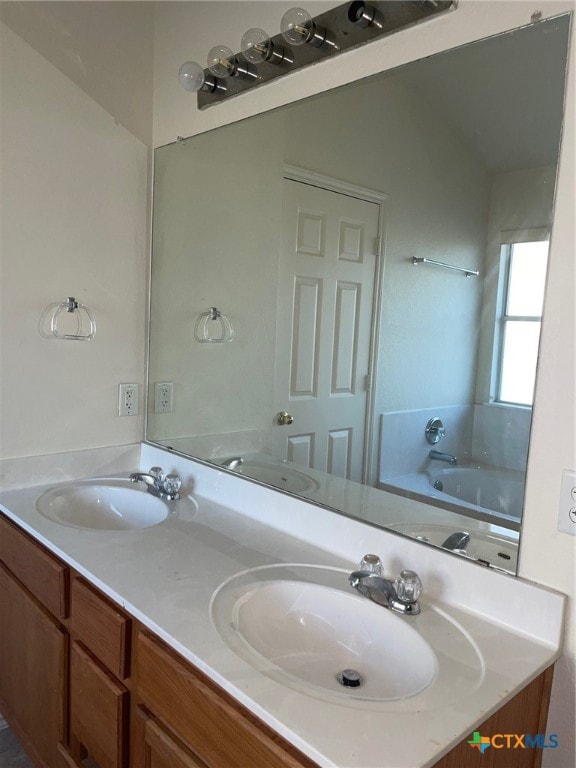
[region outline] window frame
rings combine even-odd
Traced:
[[[525,403],[503,399],[501,395],[504,360],[505,336],[507,327],[510,323],[521,322],[534,322],[539,324],[539,336],[542,326],[544,303],[541,315],[511,315],[507,314],[509,299],[510,275],[513,250],[516,244],[548,241],[548,259],[550,248],[550,228],[540,228],[502,232],[500,239],[500,262],[498,283],[497,310],[494,339],[494,349],[492,362],[493,376],[493,391],[491,400],[494,404],[498,405],[529,409],[533,408],[533,398],[531,403]],[[546,288],[548,261],[544,281],[544,293]]]

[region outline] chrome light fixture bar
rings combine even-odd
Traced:
[[[235,54],[219,45],[212,49],[211,54],[218,49],[219,55],[212,55],[209,67],[201,73],[201,66],[192,62],[185,62],[180,69],[179,77],[183,88],[196,92],[198,107],[204,109],[296,70],[384,36],[389,35],[443,13],[457,6],[457,0],[389,0],[371,3],[356,0],[340,5],[312,19],[304,8],[292,8],[282,18],[280,34],[270,37],[261,29],[250,29],[242,38],[241,53]]]

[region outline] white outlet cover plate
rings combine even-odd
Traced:
[[[119,416],[126,416],[137,415],[139,410],[138,384],[134,383],[119,384],[119,393],[118,412]]]
[[[564,469],[562,473],[562,477],[560,495],[558,523],[558,530],[569,534],[576,535],[576,471]]]

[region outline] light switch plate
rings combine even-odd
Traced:
[[[558,530],[569,534],[576,535],[576,471],[564,469],[562,473],[558,522]]]

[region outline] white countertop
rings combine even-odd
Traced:
[[[161,463],[167,471],[177,470],[185,480],[184,490],[195,492],[175,503],[177,514],[163,524],[143,530],[119,532],[81,530],[57,524],[37,513],[34,503],[46,485],[1,493],[0,505],[4,513],[96,585],[313,760],[324,766],[343,768],[422,768],[432,765],[559,657],[565,597],[542,587],[489,570],[434,549],[374,528],[193,462],[144,445],[140,466]],[[435,695],[436,681],[420,694],[397,702],[380,702],[372,707],[354,707],[304,694],[258,672],[228,648],[209,618],[212,593],[228,578],[247,569],[278,563],[306,563],[352,569],[365,551],[378,551],[390,576],[402,567],[417,569],[424,583],[423,611],[443,610],[472,640],[483,662],[482,673],[471,690],[460,688],[455,696]],[[225,505],[221,499],[233,499],[236,511]],[[537,628],[533,619],[537,612],[540,618]]]

